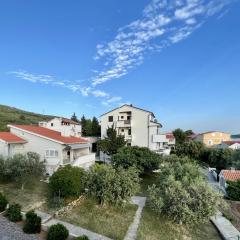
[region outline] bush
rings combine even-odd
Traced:
[[[155,153],[147,148],[134,146],[135,147],[124,147],[120,149],[119,149],[117,154],[113,155],[112,160],[112,162],[115,168],[120,167],[127,169],[131,167],[134,167],[138,169],[140,173],[149,172],[150,172],[159,168],[160,160],[161,162],[161,157],[159,154]]]
[[[138,173],[135,168],[130,168],[126,170],[122,168],[115,169],[110,165],[100,165],[96,164],[89,170],[87,186],[88,190],[88,194],[92,196],[97,198],[100,205],[106,203],[114,205],[122,205],[126,202],[129,201],[132,196],[138,191],[139,187],[139,180]]]
[[[33,212],[35,211],[30,211],[26,213],[26,219],[25,224],[23,228],[23,230],[25,233],[29,233],[31,234],[36,233],[40,233],[41,231],[41,218],[35,213]]]
[[[208,221],[210,216],[214,215],[221,201],[219,196],[210,188],[199,171],[197,164],[188,158],[180,158],[175,155],[164,158],[165,162],[161,165],[158,180],[155,185],[148,188],[149,196],[148,198],[150,207],[157,213],[161,214],[165,214],[174,221],[178,223],[195,224]]]
[[[69,231],[68,230],[64,225],[60,224],[54,224],[56,225],[52,225],[49,229],[47,237],[47,240],[63,240],[67,239],[69,235]]]
[[[227,189],[226,189],[228,197],[232,200],[235,201],[240,201],[240,180],[236,180],[238,181],[227,181]]]
[[[81,235],[83,236],[80,236],[74,239],[77,240],[89,240],[89,238],[85,235]]]
[[[8,201],[4,195],[3,196],[1,192],[0,195],[0,212],[3,212],[5,210],[8,203]]]
[[[79,196],[83,193],[85,187],[86,173],[82,168],[77,167],[73,167],[69,165],[66,166],[61,168],[60,168],[50,177],[49,182],[49,186],[51,194],[54,196],[62,197]]]
[[[21,206],[18,204],[12,204],[12,206],[11,204],[7,210],[6,215],[10,221],[14,222],[21,221],[22,219],[21,210]]]

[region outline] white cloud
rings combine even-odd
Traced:
[[[92,85],[93,87],[113,79],[117,79],[126,75],[130,70],[144,61],[145,54],[150,50],[154,50],[159,51],[188,37],[199,27],[205,22],[207,18],[223,9],[227,5],[235,0],[152,0],[150,4],[146,6],[143,11],[142,18],[138,19],[119,29],[114,39],[106,44],[98,44],[96,47],[97,53],[94,59],[102,61],[102,67],[96,72],[96,76],[92,78]]]
[[[93,93],[92,94],[96,97],[108,97],[109,95],[109,94],[103,91],[99,90],[95,90],[91,92]]]

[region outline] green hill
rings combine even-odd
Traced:
[[[43,121],[48,120],[54,117],[54,116],[45,115],[29,112],[12,107],[7,106],[3,105],[0,105],[0,131],[7,131],[9,130],[7,127],[8,124],[36,124],[40,121]]]

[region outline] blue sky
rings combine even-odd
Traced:
[[[212,130],[221,130],[240,133],[239,91],[240,87],[240,1],[222,0],[143,0],[133,1],[125,0],[117,1],[110,0],[66,1],[48,0],[35,1],[9,0],[0,2],[0,78],[1,84],[0,103],[36,112],[70,117],[73,111],[79,116],[83,114],[89,117],[98,116],[112,108],[128,103],[153,111],[164,126],[164,130],[170,130],[180,127],[184,129],[192,129],[197,132]]]

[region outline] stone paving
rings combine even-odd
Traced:
[[[40,240],[39,238],[34,235],[24,234],[21,228],[16,224],[7,220],[7,219],[0,215],[0,240]]]
[[[132,203],[138,205],[138,210],[136,212],[133,223],[130,226],[124,239],[125,240],[135,240],[137,236],[137,230],[141,219],[142,211],[145,205],[146,201],[146,197],[138,197],[136,196],[132,198]]]

